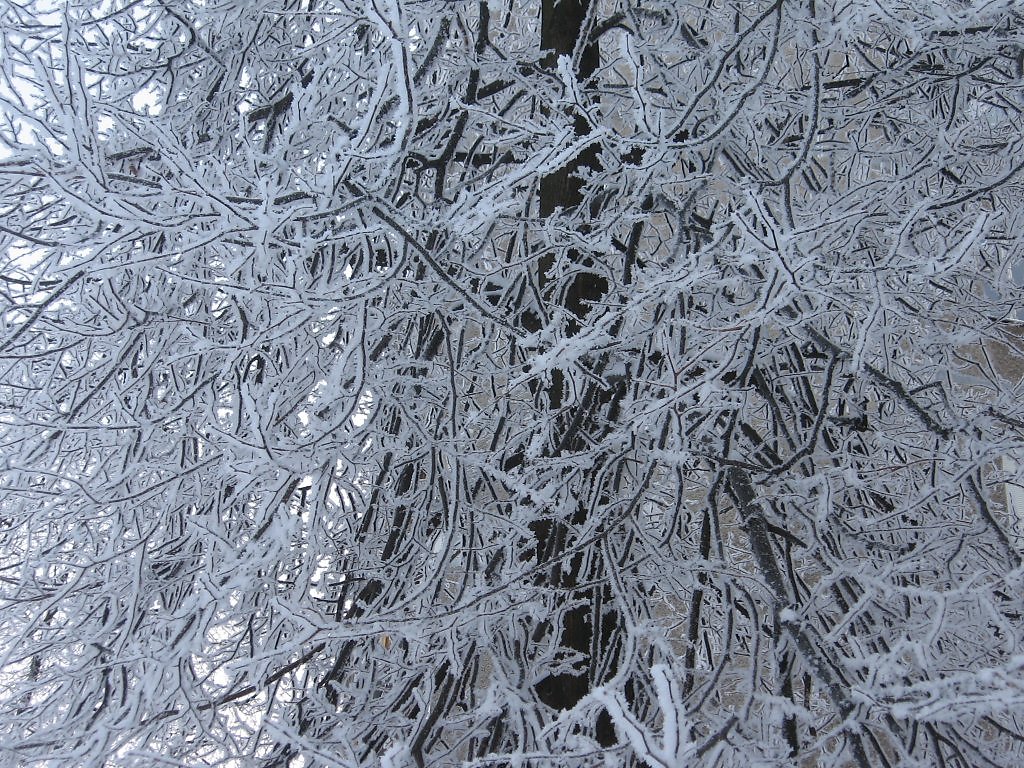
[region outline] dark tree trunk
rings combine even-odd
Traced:
[[[571,527],[561,520],[548,518],[533,525],[538,561],[552,563],[541,575],[558,603],[580,600],[581,605],[555,614],[561,617],[560,626],[540,626],[533,639],[537,642],[547,631],[556,632],[561,648],[576,652],[582,660],[572,673],[551,674],[537,685],[537,693],[543,702],[554,709],[570,709],[595,685],[615,671],[614,655],[617,651],[619,616],[604,606],[612,604],[599,548],[567,555]],[[575,75],[583,81],[597,71],[599,54],[596,42],[580,43],[591,0],[542,0],[541,44],[545,52],[544,65],[555,71],[560,56],[573,56],[581,45]],[[545,301],[572,313],[568,333],[576,333],[588,311],[608,292],[607,280],[592,269],[598,255],[569,250],[568,259],[583,268],[567,286],[553,285],[546,274],[555,265],[553,252],[541,257],[539,281]],[[583,205],[581,170],[599,170],[597,146],[588,148],[573,161],[540,180],[540,216],[547,218],[561,209],[570,211]],[[561,414],[562,438],[554,454],[586,449],[581,436],[599,430],[593,416],[608,408],[616,394],[591,385],[584,398]],[[557,370],[545,395],[552,411],[562,411],[564,378]],[[610,719],[604,712],[595,725],[595,737],[605,746],[616,742]],[[585,522],[588,512],[582,501],[570,522],[576,526]],[[581,136],[589,130],[585,117],[577,113],[574,117],[576,134]]]

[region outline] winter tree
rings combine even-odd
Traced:
[[[880,0],[876,3],[763,0],[104,0],[4,0],[0,90],[2,289],[0,323],[0,764],[15,766],[566,766],[1016,766],[1024,763],[1024,527],[1010,503],[1024,458],[1019,267],[1024,254],[1024,14],[1013,0]]]

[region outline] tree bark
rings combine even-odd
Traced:
[[[560,626],[539,627],[533,639],[538,640],[547,631],[556,632],[561,648],[575,652],[583,659],[572,673],[551,674],[537,685],[538,697],[551,708],[563,710],[575,706],[602,677],[614,673],[615,663],[607,664],[609,652],[614,654],[619,625],[618,614],[603,607],[614,603],[603,572],[606,566],[597,547],[587,557],[582,553],[564,556],[570,537],[570,527],[560,520],[544,519],[533,525],[538,562],[553,562],[542,574],[557,603],[581,600],[580,606],[555,613],[562,617]],[[574,57],[578,46],[582,46],[575,75],[583,81],[597,71],[599,55],[597,42],[582,42],[591,0],[542,0],[541,42],[545,66],[555,72],[560,56]],[[573,318],[567,331],[575,334],[591,307],[607,293],[607,281],[599,274],[589,270],[596,255],[570,250],[567,257],[583,268],[562,291],[549,283],[546,274],[555,264],[553,252],[541,257],[538,279],[544,299],[569,312]],[[597,147],[591,146],[571,162],[540,180],[540,217],[548,218],[560,210],[578,208],[585,204],[581,171],[599,169]],[[553,454],[585,449],[579,436],[588,432],[586,421],[612,400],[615,394],[592,385],[570,413],[563,413],[563,437]],[[552,411],[561,410],[564,378],[557,370],[545,395]],[[595,725],[595,737],[606,746],[617,740],[609,717],[603,712]],[[576,135],[583,135],[589,130],[585,117],[577,113],[574,118]],[[588,511],[581,503],[571,521],[578,526],[586,521]],[[581,589],[582,582],[593,585]]]

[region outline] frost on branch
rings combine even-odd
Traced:
[[[0,763],[13,765],[428,766],[1015,766],[1024,762],[1024,570],[1021,276],[1024,19],[1014,3],[687,2],[676,0],[396,0],[275,3],[66,3],[60,10],[33,1],[5,7],[0,75],[0,446]]]

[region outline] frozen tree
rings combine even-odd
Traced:
[[[0,302],[0,764],[24,766],[791,766],[1019,766],[1024,760],[1024,528],[1006,499],[1024,459],[1019,266],[1024,228],[1024,14],[1012,0],[879,0],[875,3],[762,0],[109,0],[4,0],[0,92]]]

